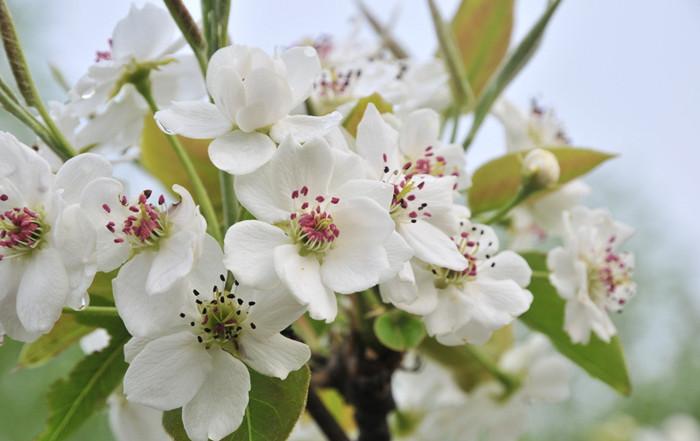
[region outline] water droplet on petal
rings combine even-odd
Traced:
[[[85,294],[81,299],[80,304],[78,310],[84,310],[89,304],[89,298],[87,294]]]
[[[80,94],[81,99],[88,99],[92,98],[95,95],[96,91],[94,87],[91,87],[82,92]]]
[[[156,118],[155,121],[157,125],[162,131],[168,135],[175,135],[176,133],[163,124],[161,120]]]

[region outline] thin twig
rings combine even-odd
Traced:
[[[309,388],[307,402],[307,410],[318,426],[327,438],[330,441],[349,441],[348,437],[340,426],[337,421],[329,411],[318,395],[315,387],[312,384]]]

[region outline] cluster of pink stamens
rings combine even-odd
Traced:
[[[326,209],[328,204],[335,205],[341,201],[338,197],[328,197],[321,195],[310,197],[307,185],[291,192],[291,198],[298,206],[297,211],[290,214],[290,236],[296,243],[300,244],[302,252],[310,252],[317,253],[327,251],[339,236],[340,231],[334,222],[331,214]]]
[[[120,230],[117,230],[117,224],[113,221],[109,221],[105,226],[109,231],[116,234],[115,243],[124,243],[125,237],[134,248],[153,246],[161,237],[165,236],[167,227],[167,213],[164,196],[160,195],[158,199],[158,207],[147,201],[152,194],[151,190],[146,190],[140,194],[135,204],[129,205],[126,196],[122,195],[119,201],[121,205],[127,208],[130,214],[124,219]],[[103,204],[102,209],[107,213],[111,213],[112,209],[108,204]]]
[[[451,237],[459,251],[467,261],[467,265],[465,269],[460,271],[435,266],[432,270],[435,286],[441,289],[445,288],[451,284],[460,286],[466,281],[473,280],[477,277],[479,265],[487,264],[494,268],[496,261],[486,262],[492,257],[488,254],[484,255],[485,259],[478,255],[479,251],[487,250],[494,246],[492,242],[484,243],[483,237],[485,233],[484,229],[476,226],[472,226],[467,229],[463,229],[457,237]],[[459,224],[464,228],[464,221]]]
[[[429,206],[426,202],[420,202],[418,198],[418,194],[425,186],[425,181],[418,181],[414,179],[415,173],[409,170],[414,166],[410,161],[404,164],[400,170],[391,170],[389,166],[385,165],[383,170],[384,174],[383,181],[393,185],[393,193],[390,214],[395,218],[406,215],[411,223],[416,223],[421,217],[426,218],[432,217],[431,212],[425,209]],[[383,160],[386,165],[388,162],[387,154],[383,154]]]
[[[180,313],[180,317],[189,321],[190,326],[196,335],[197,341],[202,344],[208,349],[214,344],[225,345],[233,345],[232,349],[239,350],[237,340],[242,331],[256,330],[256,325],[248,320],[250,309],[255,305],[255,301],[246,301],[236,294],[238,283],[235,279],[229,289],[226,283],[226,276],[220,274],[221,286],[213,285],[212,300],[206,301],[202,300],[200,292],[196,289],[193,290],[198,316],[193,318],[184,313]]]
[[[422,157],[415,159],[414,164],[410,167],[409,172],[413,174],[420,174],[431,175],[437,177],[441,177],[449,175],[457,177],[461,174],[458,167],[453,167],[453,170],[448,170],[448,166],[446,158],[444,156],[435,154],[433,146],[429,146],[425,148]]]
[[[40,243],[44,233],[45,233],[40,214],[26,207],[21,208],[14,208],[6,211],[0,215],[0,249],[4,252],[0,254],[0,261],[5,257],[5,252],[9,251],[9,256],[18,255],[36,248]],[[0,196],[0,200],[7,201],[8,197],[4,194]]]
[[[537,119],[543,119],[548,112],[552,112],[552,109],[548,110],[544,108],[538,103],[536,99],[531,99],[531,113],[533,117]],[[564,131],[561,127],[557,131],[556,136],[557,140],[564,144],[571,144],[571,140]]]
[[[313,84],[314,92],[320,97],[326,99],[332,99],[340,97],[344,95],[352,85],[352,83],[361,77],[362,73],[362,69],[350,69],[346,71],[340,71],[334,68],[330,70],[322,72],[320,79]]]
[[[113,59],[112,58],[112,51],[113,43],[111,37],[108,41],[108,42],[110,49],[105,51],[96,51],[95,63],[96,62],[105,61]]]
[[[592,294],[604,298],[606,308],[612,311],[621,312],[627,302],[634,292],[634,284],[632,280],[632,273],[633,269],[625,262],[624,256],[615,252],[613,246],[616,240],[616,236],[611,236],[608,241],[608,245],[605,250],[605,255],[600,265],[592,272],[591,276],[593,277],[591,290],[599,291]]]

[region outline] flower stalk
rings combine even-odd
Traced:
[[[173,19],[182,33],[183,36],[192,49],[197,59],[202,74],[205,75],[207,66],[207,45],[201,33],[197,24],[185,5],[181,0],[163,0]]]

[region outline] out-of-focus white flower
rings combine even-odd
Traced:
[[[558,161],[554,154],[544,149],[537,148],[527,152],[523,160],[522,169],[523,175],[533,180],[538,188],[548,188],[553,186],[558,182],[560,175],[560,169]]]
[[[103,153],[118,157],[129,148],[137,144],[143,127],[143,121],[149,111],[147,103],[126,79],[130,74],[139,69],[148,69],[155,101],[160,106],[168,104],[174,99],[193,99],[203,97],[205,92],[202,82],[193,80],[201,75],[195,57],[190,53],[178,53],[184,44],[176,25],[167,11],[147,2],[141,7],[132,5],[128,15],[118,22],[109,41],[110,50],[97,52],[96,61],[69,92],[69,100],[64,112],[80,119],[73,133],[74,144],[80,148],[95,145],[101,146]]]
[[[531,250],[551,236],[560,236],[563,232],[562,213],[578,205],[583,197],[587,196],[590,192],[590,187],[581,180],[575,180],[567,183],[557,190],[542,196],[533,197],[513,209],[510,214],[510,247],[515,250]]]
[[[591,330],[603,341],[609,342],[611,337],[616,333],[616,329],[609,316],[609,312],[621,312],[624,306],[637,290],[632,277],[634,266],[634,257],[631,253],[619,252],[619,247],[634,233],[632,228],[614,220],[606,210],[599,209],[595,210],[580,206],[564,213],[563,217],[564,229],[564,246],[552,249],[548,255],[547,264],[551,272],[549,279],[566,303],[564,327],[574,343],[585,343],[589,341]]]
[[[393,249],[402,245],[393,243],[394,224],[388,211],[392,196],[392,186],[375,180],[362,179],[362,170],[356,162],[343,163],[338,150],[332,149],[322,140],[311,141],[302,146],[289,138],[282,143],[270,162],[253,174],[238,177],[235,182],[237,195],[242,205],[259,220],[237,222],[225,235],[226,265],[242,283],[258,287],[266,287],[281,281],[302,304],[307,305],[313,318],[332,321],[338,312],[334,293],[349,294],[364,290],[395,274],[402,263],[411,257],[409,253],[395,263]]]
[[[320,63],[315,50],[310,47],[296,47],[287,50],[277,57],[271,57],[260,49],[239,45],[232,45],[218,50],[209,61],[206,84],[215,104],[203,101],[188,101],[174,102],[171,107],[156,113],[156,119],[163,130],[193,138],[215,138],[209,147],[209,156],[216,167],[235,175],[253,172],[271,158],[275,151],[275,144],[290,136],[297,142],[301,143],[318,136],[322,136],[339,123],[341,115],[333,113],[320,117],[304,115],[290,115],[293,109],[304,102],[311,92],[313,83],[320,70]]]
[[[492,111],[504,126],[506,137],[506,145],[509,152],[525,151],[537,148],[571,144],[564,132],[560,123],[551,109],[546,110],[540,107],[533,100],[531,112],[528,116],[507,100],[501,99],[494,107]]]
[[[147,291],[152,293],[165,292],[189,273],[200,255],[206,229],[206,222],[188,191],[177,184],[172,188],[180,197],[180,201],[168,208],[164,196],[153,198],[150,190],[143,191],[135,201],[129,201],[121,182],[111,178],[96,179],[86,189],[82,196],[81,205],[97,229],[98,269],[107,272],[116,269],[132,256],[131,264],[120,269],[125,278],[130,270],[137,268],[141,271],[145,268],[148,272]]]
[[[128,330],[134,336],[125,347],[125,358],[130,365],[124,379],[124,391],[128,400],[164,411],[182,407],[183,424],[192,441],[220,440],[235,430],[241,423],[248,401],[250,378],[246,365],[262,374],[283,379],[308,361],[311,353],[306,345],[279,334],[305,311],[291,296],[280,291],[280,287],[270,291],[261,291],[234,284],[227,288],[222,250],[214,239],[207,235],[202,256],[189,276],[166,293],[149,295],[146,290],[148,274],[141,266],[124,278],[121,273],[114,281],[116,304]]]
[[[638,431],[634,436],[632,441],[696,441],[700,440],[700,426],[694,418],[688,415],[680,414],[670,416],[664,421],[659,429],[644,428]]]
[[[460,222],[460,229],[453,239],[456,247],[468,261],[467,269],[460,271],[423,263],[416,259],[412,259],[412,267],[415,277],[415,284],[404,282],[391,288],[395,290],[413,290],[414,301],[403,304],[396,302],[397,307],[423,316],[428,334],[436,337],[439,342],[446,345],[483,344],[489,339],[494,331],[510,323],[518,316],[528,310],[533,298],[531,293],[524,288],[530,283],[531,271],[524,258],[510,251],[498,252],[499,243],[496,234],[490,227],[471,223],[465,216]],[[387,288],[384,283],[382,290]]]
[[[2,154],[0,165],[0,281],[0,320],[4,333],[17,340],[29,341],[50,330],[60,315],[64,305],[78,309],[88,304],[87,288],[92,283],[97,267],[95,251],[96,234],[87,214],[79,206],[80,195],[94,179],[111,175],[111,166],[105,159],[93,154],[84,154],[68,160],[54,176],[48,163],[35,152],[8,133],[0,133],[0,147]]]

